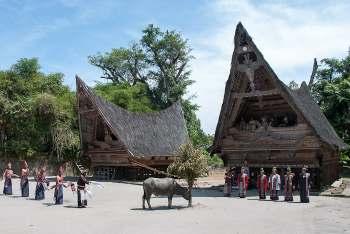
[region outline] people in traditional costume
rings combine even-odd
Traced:
[[[41,200],[45,199],[45,191],[46,189],[49,185],[49,183],[46,178],[46,168],[44,167],[40,167],[37,172],[36,176],[37,186],[36,184],[35,195],[35,200]]]
[[[250,175],[250,172],[247,160],[244,160],[244,163],[242,167],[244,169],[244,173],[248,176],[249,179]]]
[[[270,199],[273,200],[279,200],[279,194],[281,182],[279,173],[278,175],[277,172],[277,168],[273,166],[272,173],[269,178],[269,183],[270,195]]]
[[[225,178],[224,191],[224,195],[227,196],[231,196],[232,186],[232,178],[231,173],[229,169],[227,169],[225,173],[225,177],[224,180]]]
[[[246,197],[246,193],[248,188],[248,176],[245,172],[245,168],[243,166],[241,169],[241,173],[239,174],[237,179],[237,183],[239,190],[239,196],[240,198],[244,198]]]
[[[86,178],[86,174],[87,174],[86,170],[83,170],[77,182],[77,195],[78,207],[80,208],[85,207],[87,206],[86,191],[86,184],[89,184],[89,182]],[[84,197],[85,198],[81,199],[82,195],[82,191],[84,193]]]
[[[247,160],[244,160],[242,167],[244,168],[244,173],[248,176],[249,182],[251,178],[251,173],[249,168]],[[248,189],[250,185],[248,185],[248,188],[246,189]]]
[[[3,174],[4,183],[3,194],[6,195],[12,195],[12,177],[20,177],[14,173],[12,169],[12,165],[11,162],[8,162],[7,167],[5,170]]]
[[[56,205],[63,204],[63,187],[67,187],[64,183],[63,168],[64,167],[60,166],[58,171],[58,175],[56,177],[56,183],[53,187],[55,188],[54,197],[55,203]]]
[[[293,183],[294,173],[291,172],[291,168],[289,166],[287,169],[287,173],[286,173],[284,181],[284,187],[285,201],[293,201],[293,187],[294,189]]]
[[[304,166],[302,169],[302,171],[299,177],[299,186],[300,198],[300,202],[305,203],[309,203],[309,198],[310,180],[310,175],[311,174],[307,173],[307,168]]]
[[[257,187],[259,195],[259,199],[266,199],[266,195],[268,188],[268,181],[267,177],[264,172],[264,170],[262,167],[260,170],[260,175],[258,177],[257,183]]]
[[[28,197],[29,195],[29,183],[28,179],[29,173],[29,169],[28,165],[26,161],[24,161],[22,162],[21,177],[20,185],[21,189],[21,193],[22,197]]]

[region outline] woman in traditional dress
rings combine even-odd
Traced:
[[[227,169],[225,173],[225,178],[224,176],[225,181],[224,188],[224,195],[227,196],[231,196],[232,184],[231,185],[232,180],[231,177],[231,173],[229,169]]]
[[[258,176],[257,185],[259,195],[259,199],[266,199],[266,194],[268,187],[268,181],[267,177],[264,173],[264,169],[262,167],[260,170],[260,175]]]
[[[284,190],[285,196],[285,201],[293,201],[293,183],[294,173],[291,172],[291,168],[289,166],[287,169],[287,172],[285,176]]]
[[[21,180],[20,184],[21,188],[21,193],[22,197],[28,197],[29,195],[29,184],[28,179],[29,173],[29,169],[28,165],[26,161],[23,161],[22,163],[21,176]]]
[[[12,195],[12,177],[19,177],[18,175],[14,174],[13,169],[12,171],[12,166],[11,162],[8,162],[7,167],[4,172],[3,175],[4,183],[3,194],[6,195]]]
[[[68,186],[64,184],[63,168],[64,167],[60,166],[58,171],[58,175],[56,177],[56,184],[54,185],[55,189],[54,195],[55,203],[56,205],[63,204],[63,187],[67,187]]]
[[[302,172],[299,177],[299,182],[300,198],[300,202],[305,203],[309,203],[309,198],[310,180],[310,175],[311,174],[307,173],[307,169],[305,165],[302,169]]]
[[[37,186],[36,184],[35,196],[35,200],[41,200],[45,199],[45,191],[49,183],[46,179],[46,168],[44,167],[40,167],[37,172],[36,176]]]
[[[271,200],[279,200],[279,195],[281,180],[280,181],[280,176],[281,175],[277,174],[277,168],[273,166],[272,173],[269,178],[270,197]]]
[[[240,198],[244,198],[246,197],[246,193],[248,188],[248,176],[245,172],[245,168],[243,167],[241,168],[241,172],[238,176],[237,180],[237,184],[239,188],[239,196]]]

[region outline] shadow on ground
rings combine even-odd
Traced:
[[[139,208],[132,208],[129,210],[138,211],[148,211],[152,212],[150,211],[165,210],[179,210],[184,209],[189,207],[185,206],[178,206],[174,205],[176,206],[171,206],[173,207],[169,209],[168,206],[158,206],[152,207],[152,209],[145,208],[147,209]]]

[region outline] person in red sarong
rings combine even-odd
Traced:
[[[260,171],[260,175],[258,176],[257,183],[257,187],[259,195],[259,199],[266,199],[266,195],[268,188],[268,181],[267,177],[264,172],[264,168],[261,168]]]
[[[248,188],[248,176],[245,172],[245,168],[243,166],[241,169],[241,173],[239,174],[237,179],[237,183],[239,190],[239,196],[240,198],[244,198],[246,197],[246,193]]]

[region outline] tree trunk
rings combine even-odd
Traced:
[[[188,207],[192,207],[192,191],[193,183],[189,183],[189,198]]]

